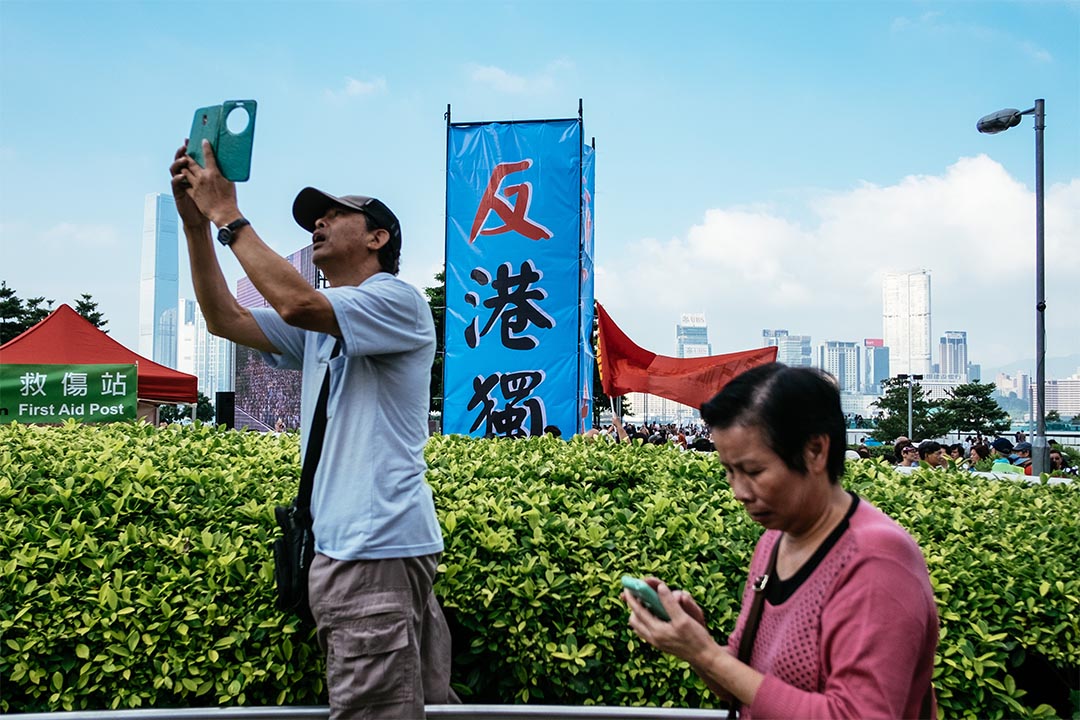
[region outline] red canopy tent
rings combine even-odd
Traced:
[[[137,364],[138,399],[154,403],[173,404],[198,402],[197,376],[177,371],[149,360],[128,349],[110,337],[74,311],[70,306],[63,304],[38,324],[6,343],[0,346],[0,364]]]

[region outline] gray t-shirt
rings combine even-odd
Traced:
[[[308,432],[328,360],[331,380],[327,406],[326,434],[311,498],[317,552],[341,560],[411,557],[441,552],[444,546],[430,487],[426,483],[423,449],[427,439],[430,372],[435,350],[435,329],[428,304],[413,286],[388,273],[378,273],[357,286],[330,288],[322,291],[331,303],[343,336],[340,355],[330,360],[336,338],[290,326],[272,308],[251,308],[256,322],[281,354],[262,353],[269,366],[284,369],[302,369],[302,447],[306,449]]]

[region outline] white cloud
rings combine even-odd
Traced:
[[[88,250],[92,251],[119,247],[117,228],[111,225],[86,223],[63,222],[41,230],[38,234],[38,242],[43,243],[52,248],[69,249],[78,248],[82,251]]]
[[[515,75],[495,66],[472,66],[470,76],[473,81],[482,84],[488,85],[497,90],[502,92],[519,94],[525,92],[528,86],[528,82],[523,76]]]
[[[385,78],[380,76],[367,80],[359,80],[350,76],[346,76],[343,88],[339,90],[325,90],[326,97],[330,99],[342,99],[348,97],[363,97],[385,92],[387,88],[387,84]]]
[[[889,187],[869,185],[812,199],[808,209],[816,221],[800,227],[763,209],[712,209],[682,236],[663,240],[643,238],[608,258],[603,247],[598,248],[597,297],[637,342],[662,355],[673,352],[675,323],[682,312],[706,311],[715,353],[757,347],[763,328],[785,328],[796,334],[811,334],[816,342],[881,337],[881,280],[884,273],[924,268],[931,270],[933,341],[946,329],[968,330],[972,361],[992,366],[1032,355],[1034,288],[1034,193],[985,155],[958,160],[941,175],[908,177]],[[1080,265],[1080,180],[1049,188],[1046,199],[1047,351],[1061,355],[1080,351],[1080,321],[1068,307]]]
[[[516,74],[498,66],[474,64],[467,66],[470,78],[475,83],[487,86],[499,92],[519,95],[549,92],[556,88],[558,76],[573,69],[573,62],[560,58],[550,63],[540,71],[531,75]]]
[[[367,95],[386,90],[386,82],[382,76],[370,81],[361,81],[351,77],[346,77],[345,93],[350,96]]]
[[[1035,60],[1042,63],[1049,63],[1053,62],[1053,58],[1050,52],[1030,42],[1019,42],[1019,48]]]
[[[951,35],[967,35],[977,38],[983,43],[989,46],[998,45],[1007,46],[1011,45],[1015,50],[1039,63],[1053,63],[1053,57],[1050,52],[1031,41],[1018,38],[997,28],[978,24],[950,22],[941,11],[927,11],[915,19],[901,16],[894,18],[890,24],[890,30],[895,33],[920,31],[926,33],[946,36]]]

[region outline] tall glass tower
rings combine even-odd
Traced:
[[[145,198],[140,285],[139,324],[139,354],[165,366],[176,369],[178,361],[178,270],[179,260],[178,237],[178,217],[174,198],[169,194],[151,193]]]
[[[911,272],[886,274],[883,283],[883,319],[884,343],[889,349],[890,355],[889,364],[892,374],[918,374],[927,375],[931,373],[930,271],[925,270]]]
[[[942,375],[959,376],[967,380],[968,368],[968,360],[966,331],[946,331],[944,337],[940,337],[940,371]]]
[[[682,314],[680,324],[676,327],[677,358],[692,358],[703,357],[711,355],[711,345],[708,340],[708,333],[705,313]]]

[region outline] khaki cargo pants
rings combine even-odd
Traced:
[[[425,704],[442,704],[459,701],[449,686],[451,647],[449,628],[432,590],[439,554],[400,559],[338,561],[317,553],[310,570],[309,591],[319,644],[326,655],[331,720],[400,718],[423,719]]]

